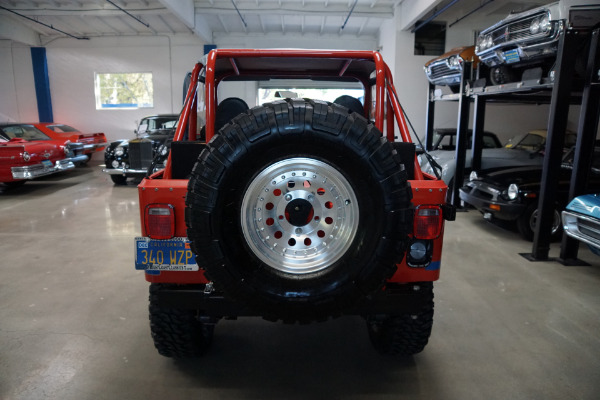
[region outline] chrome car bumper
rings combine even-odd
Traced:
[[[103,168],[103,172],[108,174],[111,175],[125,175],[123,176],[132,175],[146,175],[147,173],[147,169],[139,169],[117,168]]]
[[[43,176],[66,170],[75,168],[72,158],[56,161],[55,165],[50,162],[46,164],[42,163],[28,166],[12,167],[11,171],[13,179],[20,180],[32,179]]]
[[[600,220],[592,217],[577,213],[570,212],[565,210],[566,211],[562,211],[562,219],[564,232],[569,236],[575,239],[583,242],[589,245],[600,249]]]

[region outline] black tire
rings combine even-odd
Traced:
[[[26,183],[26,180],[17,180],[19,181],[4,182],[5,185],[9,188],[16,188],[22,186]]]
[[[460,84],[458,85],[450,85],[448,86],[450,90],[453,94],[459,93],[460,91]]]
[[[236,117],[215,136],[201,154],[190,179],[186,201],[186,219],[188,233],[199,264],[217,287],[231,297],[251,306],[267,319],[289,322],[321,320],[338,315],[345,309],[381,287],[384,280],[392,276],[406,249],[412,222],[410,206],[411,193],[406,174],[396,153],[378,130],[364,118],[339,105],[305,99],[287,99],[254,108]],[[357,200],[353,208],[362,210],[359,214],[353,240],[339,241],[348,247],[321,269],[302,273],[286,270],[275,263],[269,264],[260,258],[263,254],[249,246],[250,239],[244,235],[243,204],[245,194],[262,173],[275,165],[298,159],[298,157],[326,165],[329,170],[335,169],[346,179]],[[288,259],[282,250],[282,267]],[[306,190],[318,191],[319,183]],[[279,247],[294,246],[290,240]],[[319,253],[329,258],[328,249]]]
[[[419,282],[420,290],[426,291],[429,297],[423,310],[417,313],[396,315],[379,315],[367,317],[367,326],[371,342],[377,351],[382,354],[400,356],[408,356],[416,354],[422,351],[427,344],[430,336],[433,324],[434,305],[433,298],[433,286],[432,282]]]
[[[200,321],[198,312],[194,310],[181,309],[161,307],[157,303],[157,292],[167,286],[163,284],[156,284],[152,283],[149,290],[150,294],[149,299],[149,314],[151,334],[155,347],[162,356],[175,358],[196,357],[205,354],[212,342],[214,328],[214,324],[207,324]]]
[[[489,70],[489,79],[492,85],[498,85],[510,83],[516,81],[517,78],[515,72],[509,67],[502,65],[495,67],[491,67]]]
[[[115,185],[125,185],[127,181],[127,177],[122,175],[110,175],[111,179]]]
[[[526,210],[517,220],[517,227],[520,234],[525,240],[533,241],[535,225],[537,216],[537,201],[528,206]],[[555,206],[554,211],[554,219],[551,234],[551,240],[555,241],[561,238],[562,234],[562,230],[561,213]]]

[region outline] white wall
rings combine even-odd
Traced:
[[[182,105],[182,86],[185,75],[203,55],[203,43],[197,37],[190,35],[173,38],[163,36],[141,37],[117,37],[93,38],[88,41],[78,41],[71,39],[59,39],[46,45],[49,78],[54,121],[72,125],[85,132],[104,132],[109,140],[132,137],[136,121],[147,115],[162,113],[178,113]],[[33,81],[32,65],[29,47],[0,42],[0,73],[3,78],[0,84],[0,102],[2,118],[22,122],[38,121],[37,105]],[[94,90],[94,74],[108,72],[153,72],[154,107],[135,110],[96,110]],[[12,76],[14,84],[7,78]]]
[[[38,120],[38,115],[30,48],[7,40],[1,40],[0,46],[0,122],[33,122]]]

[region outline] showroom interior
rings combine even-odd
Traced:
[[[0,399],[178,399],[182,398],[299,399],[596,399],[600,390],[600,251],[561,232],[551,235],[554,193],[561,168],[583,178],[576,186],[566,181],[568,195],[594,194],[593,142],[598,136],[599,95],[598,6],[591,1],[489,0],[0,0],[0,129],[16,124],[56,123],[72,126],[82,133],[103,133],[107,141],[70,169],[19,182],[0,183],[0,230],[3,278],[0,282]],[[440,207],[444,214],[439,277],[435,277],[433,326],[424,349],[408,356],[381,354],[370,343],[373,339],[362,315],[343,315],[313,323],[272,322],[257,316],[211,320],[215,331],[210,348],[199,357],[163,357],[149,326],[149,276],[137,267],[137,239],[146,232],[142,196],[143,178],[165,167],[168,155],[137,176],[114,173],[105,154],[140,141],[151,115],[187,116],[196,62],[206,66],[213,51],[259,49],[294,54],[292,49],[314,49],[319,58],[328,50],[345,50],[354,55],[377,50],[389,68],[397,96],[386,97],[386,107],[397,99],[408,132],[423,167],[438,128],[459,132],[449,156],[457,172]],[[523,75],[508,82],[490,82],[490,68],[473,55],[463,63],[460,78],[451,85],[437,85],[428,80],[426,64],[460,46],[485,46],[485,32],[506,18],[539,7],[562,7],[564,3],[591,6],[580,14],[591,21],[579,29],[566,20],[557,27],[557,46],[540,69],[523,69]],[[465,133],[492,132],[503,152],[527,133],[543,131],[549,145],[525,160],[541,175],[541,190],[530,199],[544,219],[526,241],[521,228],[461,200],[467,191],[455,181],[471,182],[470,165],[483,165],[487,150]],[[342,93],[361,98],[365,115],[376,125],[383,112],[362,84],[343,79],[330,85],[325,79],[295,80],[301,68],[287,63],[292,79],[224,80],[216,90],[216,99],[241,98],[250,110],[287,97],[290,108],[304,97],[331,102]],[[124,84],[109,86],[110,75],[144,76],[144,89]],[[146,90],[140,103],[115,100],[124,89]],[[403,124],[390,128],[387,119],[382,134],[402,142]],[[0,133],[0,160],[4,150],[25,145]],[[230,55],[228,68],[243,75],[245,64]],[[570,134],[575,138],[571,150],[556,144]],[[82,149],[63,140],[65,155]],[[172,122],[170,136],[189,133]],[[207,72],[199,72],[202,89],[209,80]],[[513,179],[525,177],[523,171],[510,170]],[[337,78],[354,67],[349,60]],[[563,157],[570,150],[573,157],[566,167]],[[212,283],[203,286],[204,294],[212,291]],[[370,81],[375,94],[375,71]],[[439,180],[433,171],[426,179]]]

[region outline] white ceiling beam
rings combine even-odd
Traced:
[[[213,41],[213,33],[208,24],[205,17],[200,13],[196,13],[196,8],[193,0],[159,0],[162,5],[164,6],[184,24],[205,42],[210,43]]]
[[[170,26],[167,22],[161,15],[157,15],[158,19],[164,24],[169,33],[174,34],[175,32]]]
[[[223,20],[221,15],[217,15],[219,21],[222,27],[225,32],[225,33],[229,33],[229,31],[226,25]]]
[[[158,0],[164,6],[183,23],[189,28],[194,29],[195,19],[194,21],[195,9],[194,0]]]
[[[408,30],[419,20],[423,19],[429,12],[444,0],[420,0],[418,1],[403,1],[398,8],[400,15],[399,24],[396,29],[403,30]]]
[[[283,7],[271,6],[266,3],[262,3],[260,7],[256,7],[253,3],[243,3],[238,6],[239,12],[248,15],[292,15],[323,16],[321,15],[347,17],[348,13],[348,9],[347,5],[331,4],[327,8],[317,9],[309,7],[302,7],[300,3],[286,3]],[[369,4],[357,4],[352,13],[352,16],[360,17],[393,18],[394,14],[394,8],[390,6],[374,6],[372,9]],[[237,14],[235,8],[229,4],[224,3],[217,8],[209,7],[207,4],[201,3],[196,5],[196,11],[205,14]]]
[[[9,16],[0,15],[0,39],[6,39],[32,46],[41,46],[40,36],[33,30]]]

